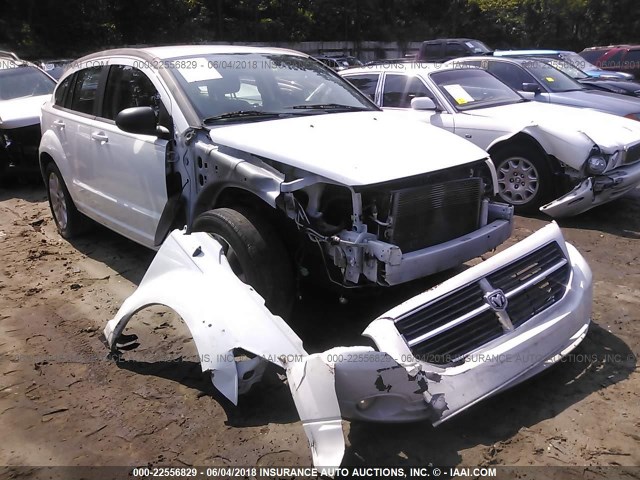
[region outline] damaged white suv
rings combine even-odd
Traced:
[[[261,294],[272,311],[284,314],[293,301],[295,276],[311,276],[345,288],[379,285],[396,285],[456,266],[494,248],[508,238],[512,229],[512,207],[490,201],[496,182],[495,170],[486,152],[454,135],[411,119],[391,118],[343,79],[306,55],[288,50],[222,46],[184,46],[104,51],[81,59],[61,78],[52,100],[43,106],[40,160],[55,221],[63,237],[70,237],[83,227],[84,215],[148,247],[158,247],[172,228],[207,232],[223,244],[228,259],[237,275]],[[385,139],[402,137],[407,140],[397,143]]]

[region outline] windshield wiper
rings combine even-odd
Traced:
[[[289,107],[293,109],[306,110],[331,110],[354,111],[364,111],[368,110],[367,108],[333,103],[329,103],[325,104],[305,104]]]
[[[208,117],[203,119],[203,123],[209,123],[221,120],[235,119],[250,118],[248,117],[259,118],[277,118],[284,114],[280,113],[260,111],[258,110],[240,110],[242,111],[231,112],[223,114],[216,116]]]

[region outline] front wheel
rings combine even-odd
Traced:
[[[271,225],[255,212],[240,207],[236,209],[228,208],[217,208],[203,213],[194,221],[193,230],[208,233],[221,244],[230,266],[239,279],[252,287],[264,298],[266,306],[274,313],[285,318],[290,314],[294,301],[295,287],[290,260],[283,244]]]
[[[531,212],[536,210],[544,204],[553,188],[552,187],[553,176],[548,164],[541,154],[532,148],[528,149],[520,146],[506,146],[492,152],[492,158],[495,164],[498,183],[498,199],[512,205],[517,212]]]

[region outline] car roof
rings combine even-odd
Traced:
[[[537,58],[533,58],[525,55],[517,56],[514,53],[514,56],[500,56],[495,58],[496,60],[501,61],[522,64],[530,64],[541,59]],[[451,60],[447,63],[470,61],[470,60],[477,61],[489,61],[493,58],[490,56],[467,56]]]
[[[498,50],[494,51],[494,56],[500,56],[523,55],[521,56],[530,55],[547,55],[568,54],[572,54],[576,52],[565,50],[541,49],[531,49],[529,50]]]
[[[96,58],[108,56],[129,56],[138,57],[144,59],[166,59],[189,56],[213,54],[234,53],[252,53],[285,54],[296,55],[302,57],[308,57],[308,55],[297,51],[286,49],[266,47],[256,47],[236,45],[179,45],[175,46],[166,46],[135,48],[127,48],[107,50],[102,51],[91,54],[78,59],[77,63],[79,63]]]
[[[424,74],[444,70],[451,70],[452,68],[448,67],[444,67],[440,64],[423,62],[413,62],[409,63],[399,62],[392,62],[384,63],[368,65],[362,67],[352,68],[339,73],[350,74],[390,72],[394,73],[399,72],[417,74]]]
[[[640,44],[614,44],[616,45],[598,46],[588,47],[583,50],[584,51],[608,50],[623,49],[640,49]]]
[[[424,43],[428,42],[443,41],[463,41],[461,42],[468,41],[481,41],[476,39],[470,38],[436,38],[438,39],[426,40],[422,42]]]

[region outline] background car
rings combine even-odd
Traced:
[[[557,58],[565,61],[579,68],[588,75],[595,78],[627,80],[634,80],[634,75],[625,72],[613,71],[614,69],[605,70],[589,61],[589,59],[575,52],[563,50],[498,50],[493,52],[493,55],[499,57],[510,57],[514,56],[521,57],[532,57]]]
[[[41,135],[40,124],[40,107],[51,95],[55,86],[55,80],[33,64],[21,60],[17,60],[12,56],[0,57],[0,178],[34,173],[39,171],[38,166],[38,147]]]
[[[580,69],[567,61],[555,58],[537,58],[537,60],[548,64],[564,73],[586,87],[590,89],[612,92],[618,94],[627,95],[635,97],[640,97],[640,83],[630,80],[625,80],[607,79],[603,77],[598,78],[590,76]]]
[[[620,71],[630,75],[640,76],[640,45],[616,45],[605,47],[592,47],[584,49],[579,55],[603,69],[609,71]]]
[[[414,59],[415,61],[426,62],[444,62],[451,59],[472,55],[485,54],[489,54],[493,51],[482,42],[478,40],[466,38],[442,38],[444,39],[427,40],[422,43],[419,50]]]
[[[441,127],[469,140],[490,153],[498,174],[498,198],[512,205],[520,211],[540,210],[554,217],[575,215],[620,196],[640,184],[640,123],[595,111],[528,101],[496,77],[481,68],[452,68],[445,65],[422,64],[411,67],[401,64],[394,66],[376,66],[346,71],[341,74],[386,109],[404,110],[433,125]]]
[[[338,71],[350,68],[358,67],[364,65],[356,57],[350,56],[339,56],[335,57],[331,56],[315,56],[314,58],[336,71]]]
[[[540,102],[569,106],[590,108],[615,115],[623,116],[636,120],[640,120],[640,100],[629,96],[609,92],[590,89],[574,80],[551,65],[534,58],[484,57],[469,57],[454,60],[448,65],[463,67],[479,67],[487,70],[526,98]]]
[[[73,61],[72,59],[54,59],[52,60],[40,60],[38,63],[41,68],[53,78],[56,80],[58,80]]]

